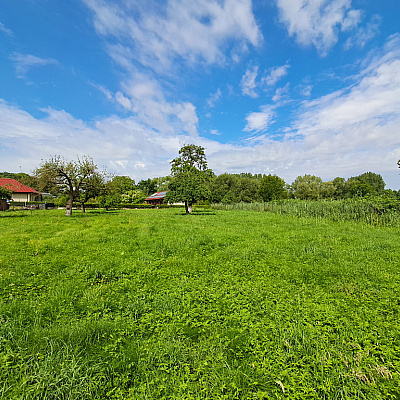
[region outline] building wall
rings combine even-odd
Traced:
[[[21,202],[30,201],[34,201],[35,196],[36,197],[34,193],[12,193],[12,200],[14,201]]]

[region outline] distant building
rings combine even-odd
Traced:
[[[163,191],[161,192],[157,192],[146,198],[145,200],[147,204],[158,205],[164,204],[163,203],[167,193],[167,191]]]
[[[0,178],[0,185],[8,190],[12,193],[12,201],[21,202],[40,201],[41,193],[32,188],[24,185],[14,179],[8,178]]]

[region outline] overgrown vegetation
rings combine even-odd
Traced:
[[[214,208],[212,209],[230,211],[234,210],[261,211],[265,211],[280,214],[284,214],[299,217],[313,217],[319,219],[328,219],[332,221],[354,221],[367,223],[373,225],[400,227],[400,199],[385,197],[381,197],[372,197],[360,199],[336,200],[330,201],[294,200],[259,203],[214,204],[210,207]]]
[[[246,211],[195,210],[189,217],[180,209],[105,212],[92,210],[63,219],[63,210],[0,213],[3,234],[0,255],[0,398],[9,399],[368,399],[400,399],[400,274],[398,256],[400,249],[398,228],[378,227],[360,223]]]

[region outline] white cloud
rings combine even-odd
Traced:
[[[192,136],[196,136],[197,134],[198,118],[196,112],[195,106],[188,102],[184,102],[186,103],[176,105],[176,113],[178,117],[183,124],[183,131],[190,134]]]
[[[286,64],[282,66],[277,66],[273,67],[268,70],[266,75],[261,77],[260,79],[257,79],[259,74],[259,70],[258,66],[253,66],[248,68],[243,76],[242,75],[241,84],[242,94],[254,98],[258,97],[257,89],[262,88],[270,87],[275,85],[282,78],[287,75],[290,64]]]
[[[331,48],[337,43],[339,30],[347,31],[356,27],[360,20],[361,15],[359,11],[351,8],[351,0],[275,0],[280,13],[280,21],[286,25],[289,35],[294,37],[299,44],[306,46],[314,45],[322,56],[326,55]]]
[[[92,82],[89,82],[90,86],[91,85],[102,93],[103,93],[105,97],[109,100],[111,100],[113,99],[113,95],[112,92],[103,86]]]
[[[11,37],[12,35],[13,37],[13,32],[5,26],[0,21],[0,32],[2,32]]]
[[[259,97],[255,90],[257,86],[256,80],[258,75],[258,69],[257,65],[247,69],[246,73],[242,76],[241,85],[243,95],[247,95],[253,98]]]
[[[176,102],[169,99],[169,80],[176,79],[183,62],[190,66],[209,64],[226,64],[230,58],[239,61],[241,55],[246,52],[249,46],[258,46],[264,41],[253,14],[251,0],[200,0],[196,2],[181,0],[134,2],[103,0],[82,0],[93,13],[93,21],[96,32],[104,38],[107,51],[114,61],[125,70],[126,74],[120,84],[120,91],[111,98],[134,114],[143,125],[163,133],[189,134],[193,137],[197,136],[198,119],[195,106],[188,101]],[[206,102],[212,108],[222,95],[219,88]],[[154,79],[153,76],[163,76],[167,79]]]
[[[244,48],[247,43],[258,47],[263,39],[252,12],[251,0],[201,0],[194,2],[189,2],[185,0],[168,0],[164,4],[155,6],[151,1],[145,6],[138,6],[133,11],[126,5],[104,0],[82,0],[94,12],[94,25],[98,33],[103,36],[113,38],[114,44],[108,48],[114,59],[118,59],[123,66],[127,67],[134,59],[142,64],[159,72],[168,72],[176,59],[183,59],[190,63],[205,62],[209,64],[226,62],[225,50],[231,48],[233,40],[236,57],[240,47]],[[124,45],[128,40],[129,48]]]
[[[311,85],[306,85],[308,84],[300,86],[300,94],[306,97],[309,97],[311,94],[311,90],[312,92],[313,86]]]
[[[286,65],[273,67],[269,70],[268,75],[262,78],[262,82],[266,84],[268,86],[272,86],[276,84],[280,79],[287,75],[288,71],[290,67],[287,63]]]
[[[269,127],[272,122],[275,113],[272,106],[261,106],[259,112],[253,112],[247,115],[246,119],[247,123],[244,131],[252,132],[256,133],[264,131]]]
[[[353,10],[348,11],[346,16],[342,22],[341,23],[341,30],[344,31],[349,31],[353,29],[360,23],[362,15],[361,11],[352,9]]]
[[[47,159],[54,155],[60,155],[68,159],[76,159],[77,156],[90,155],[101,168],[106,167],[109,171],[123,175],[129,175],[136,179],[147,178],[151,176],[169,175],[170,170],[169,160],[175,157],[180,147],[185,143],[192,142],[191,136],[162,133],[153,130],[138,122],[134,117],[122,118],[113,116],[99,120],[93,125],[74,118],[64,111],[60,111],[49,108],[41,110],[47,114],[42,119],[36,118],[19,108],[0,101],[0,170],[17,171],[22,170],[29,173],[40,164],[41,159]]]
[[[54,65],[59,64],[57,60],[50,58],[41,58],[33,55],[27,54],[23,54],[15,52],[11,54],[10,59],[14,62],[17,75],[17,77],[21,78],[32,68],[42,66],[50,65]]]
[[[218,88],[216,92],[217,93],[210,93],[210,95],[207,101],[207,105],[211,108],[212,108],[216,105],[214,104],[219,101],[222,95],[220,88]]]
[[[123,84],[123,92],[117,93],[116,97],[117,101],[125,107],[133,112],[142,123],[153,129],[161,132],[178,133],[186,133],[192,136],[197,136],[198,119],[195,107],[192,103],[188,102],[177,103],[166,100],[162,89],[159,83],[154,79],[152,79],[145,75],[136,73],[132,76],[132,80]]]
[[[364,27],[360,27],[357,31],[352,37],[348,38],[344,46],[345,49],[348,50],[354,46],[362,48],[366,45],[366,43],[376,36],[379,32],[379,28],[381,23],[381,17],[377,15],[374,15],[369,23]]]
[[[128,98],[124,96],[122,92],[117,92],[115,96],[116,101],[126,109],[130,111],[132,107],[131,102]]]
[[[289,94],[290,87],[290,83],[288,82],[285,86],[277,89],[274,96],[272,97],[272,101],[275,102],[282,100],[282,98],[287,97],[288,92]]]

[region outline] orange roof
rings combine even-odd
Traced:
[[[0,178],[0,186],[1,186],[14,193],[33,193],[40,194],[39,192],[34,189],[24,185],[14,179],[8,178]]]

